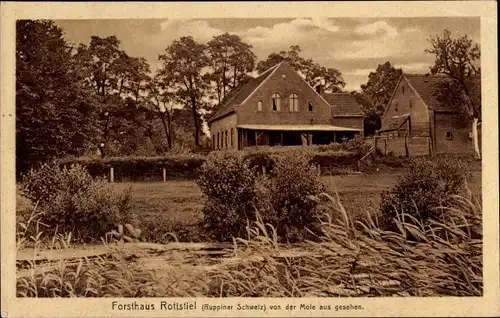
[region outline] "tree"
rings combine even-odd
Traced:
[[[148,83],[148,95],[150,99],[150,105],[152,105],[152,111],[160,118],[164,131],[167,141],[169,151],[172,149],[172,135],[173,130],[172,126],[173,106],[174,105],[173,101],[175,96],[167,90],[168,84],[162,81],[161,76],[156,76]]]
[[[381,117],[390,100],[391,97],[402,74],[402,69],[393,67],[389,61],[388,61],[383,64],[379,64],[374,72],[370,72],[367,83],[362,85],[361,86],[361,93],[354,94],[354,96],[358,102],[362,105],[365,116],[365,135],[370,135],[372,134],[381,127]]]
[[[215,94],[219,105],[229,90],[237,88],[241,83],[246,81],[248,77],[247,73],[253,71],[255,67],[256,56],[251,50],[252,46],[244,42],[236,35],[226,33],[215,37],[207,43],[207,53],[211,62],[211,71],[207,78],[215,84]]]
[[[296,71],[300,73],[311,86],[316,86],[322,82],[324,82],[324,90],[327,92],[339,92],[346,86],[342,76],[341,72],[333,68],[325,68],[316,63],[311,59],[305,59],[299,56],[301,50],[299,46],[295,45],[290,47],[289,51],[281,51],[278,53],[271,53],[265,61],[260,61],[257,66],[257,72],[261,73],[278,64],[283,61],[287,61]]]
[[[136,58],[128,56],[124,51],[120,50],[120,41],[114,36],[103,38],[92,36],[88,46],[82,44],[78,47],[76,58],[79,62],[86,85],[94,90],[95,95],[99,101],[98,116],[100,124],[101,141],[99,147],[103,158],[106,154],[106,148],[110,138],[123,138],[124,133],[120,133],[120,129],[131,124],[131,120],[136,118],[134,123],[138,124],[137,117],[131,104],[125,102],[128,97],[136,101],[133,105],[137,105],[141,98],[141,92],[145,91],[148,78],[149,66],[144,58]]]
[[[50,159],[68,155],[82,155],[93,136],[92,114],[95,101],[82,84],[81,78],[72,55],[72,48],[64,39],[62,29],[56,26],[53,21],[43,20],[17,20],[16,25],[16,169],[18,173],[23,172],[31,166]]]
[[[480,54],[480,47],[465,35],[452,38],[450,30],[445,30],[441,36],[432,37],[428,40],[432,48],[424,50],[427,53],[435,55],[435,61],[431,69],[431,74],[444,74],[449,78],[449,82],[443,81],[442,85],[438,88],[436,94],[442,101],[454,106],[459,111],[471,120],[473,140],[474,153],[477,159],[481,157],[479,147],[477,127],[481,120],[481,99],[480,80],[481,70],[479,66]]]
[[[178,40],[173,41],[173,43],[165,49],[165,54],[159,55],[159,59],[162,63],[160,70],[160,74],[170,83],[178,102],[190,108],[192,117],[194,143],[196,148],[199,146],[199,139],[201,130],[200,115],[204,108],[208,108],[208,103],[203,100],[208,90],[208,83],[205,81],[204,72],[211,64],[207,55],[206,45],[198,43],[191,37],[182,37]]]

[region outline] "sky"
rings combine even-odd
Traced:
[[[293,45],[300,45],[303,58],[311,58],[322,66],[336,68],[341,72],[346,83],[346,90],[358,90],[361,84],[366,83],[370,72],[375,70],[378,64],[388,62],[408,73],[427,73],[434,60],[434,56],[424,52],[429,46],[428,39],[442,33],[446,29],[450,30],[454,36],[466,35],[476,43],[480,43],[480,18],[461,17],[419,18],[306,18],[283,18],[247,19],[227,18],[169,20],[163,19],[91,20],[56,20],[56,24],[64,30],[66,41],[77,45],[81,43],[88,44],[92,35],[103,37],[114,35],[121,41],[121,48],[131,56],[146,58],[153,71],[159,67],[158,57],[172,41],[188,35],[200,42],[207,43],[212,37],[226,32],[237,35],[250,45],[259,60],[265,60],[270,53],[289,49]]]

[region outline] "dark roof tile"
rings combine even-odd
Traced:
[[[454,111],[454,109],[447,105],[442,104],[436,97],[437,86],[444,81],[448,81],[452,80],[448,77],[443,75],[435,75],[413,74],[403,74],[410,84],[417,92],[422,99],[429,108],[436,111]],[[480,78],[478,78],[478,82],[480,82]]]
[[[343,115],[349,116],[347,115],[358,116],[363,115],[362,107],[356,101],[353,96],[348,93],[325,93],[321,95],[330,105],[332,108],[332,113],[334,116]]]
[[[233,96],[231,99],[230,99],[215,112],[213,116],[212,115],[208,121],[209,123],[228,114],[232,112],[248,97],[255,91],[260,84],[266,80],[269,76],[280,64],[277,65],[269,69],[257,77],[251,80],[246,84],[241,87]]]

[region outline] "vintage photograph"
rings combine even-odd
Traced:
[[[16,296],[24,298],[96,297],[470,297],[483,296],[483,258],[481,21],[479,17],[305,17],[296,18],[84,19],[75,20],[19,19],[15,22]],[[121,300],[111,306],[142,306]]]

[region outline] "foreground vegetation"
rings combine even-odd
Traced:
[[[255,174],[243,157],[225,153],[214,154],[204,163],[197,183],[201,190],[199,220],[183,236],[206,241],[232,243],[233,262],[205,259],[204,263],[216,261],[214,266],[198,266],[196,261],[188,267],[183,265],[184,257],[169,259],[167,272],[160,266],[148,267],[138,261],[135,253],[118,248],[108,257],[83,258],[78,261],[63,259],[54,267],[41,271],[45,264],[35,260],[17,264],[22,268],[32,268],[29,274],[18,277],[18,295],[27,297],[110,296],[239,296],[434,296],[438,295],[469,296],[482,296],[482,214],[480,198],[471,189],[463,162],[457,159],[435,160],[419,159],[384,192],[378,208],[358,210],[353,205],[347,210],[341,199],[318,175],[316,166],[310,164],[308,153],[299,152],[285,160],[277,159],[273,171],[265,176]],[[116,241],[153,241],[160,236],[167,240],[177,240],[182,222],[161,223],[161,219],[153,218],[148,222],[131,210],[132,191],[119,191],[101,179],[93,179],[79,165],[61,169],[56,165],[47,165],[28,174],[21,185],[22,194],[37,203],[30,210],[26,209],[18,228],[18,248],[66,249],[73,243],[101,240],[106,246]],[[155,255],[146,254],[146,258],[155,264]],[[130,225],[138,221],[150,227]]]
[[[248,227],[246,237],[235,239],[234,253],[242,260],[230,266],[216,268],[207,272],[197,271],[170,270],[165,274],[147,270],[129,260],[125,262],[125,255],[117,251],[112,259],[82,260],[75,263],[60,261],[54,270],[41,274],[36,273],[37,264],[31,263],[33,270],[31,277],[19,278],[17,282],[17,295],[23,297],[118,297],[247,296],[289,297],[320,296],[481,296],[483,292],[482,271],[482,258],[481,205],[472,197],[455,196],[449,211],[446,223],[428,220],[426,226],[421,220],[405,221],[410,215],[398,214],[398,232],[384,231],[378,227],[377,219],[368,214],[365,220],[354,222],[336,197],[321,195],[315,199],[321,201],[325,217],[320,225],[321,233],[316,241],[307,241],[303,248],[315,253],[301,257],[279,257],[280,253],[289,248],[278,244],[275,228],[268,224],[264,224],[260,218]],[[61,237],[54,246],[61,249],[67,246],[66,239]],[[249,257],[256,255],[261,257],[253,260]]]

